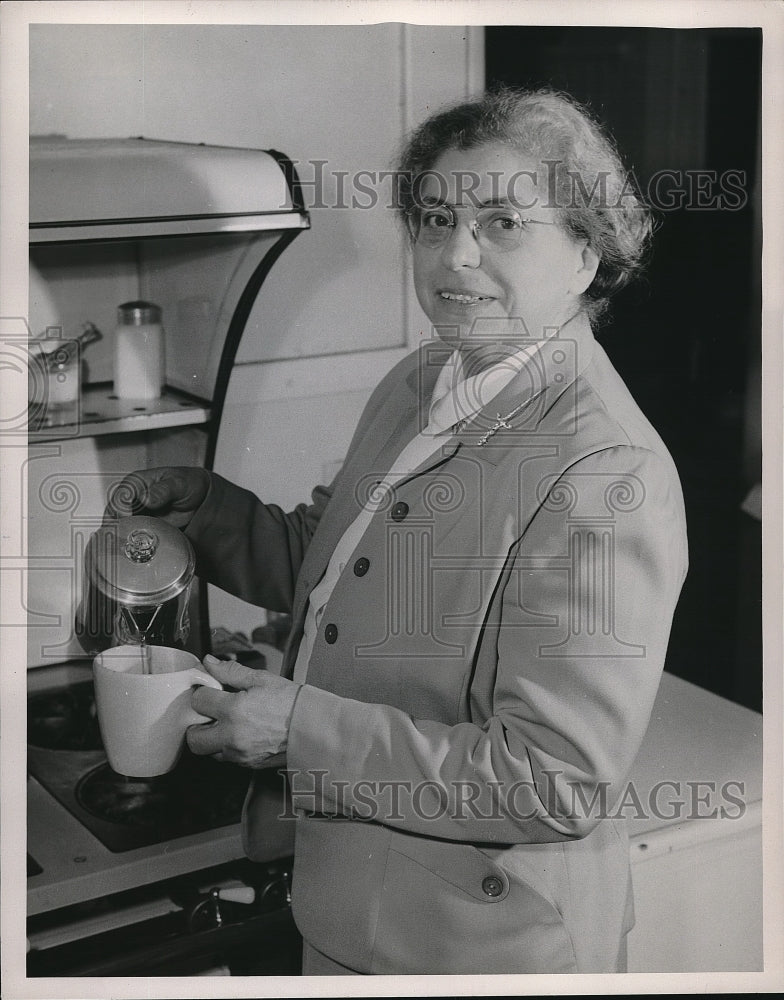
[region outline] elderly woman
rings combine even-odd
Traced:
[[[206,658],[208,669],[231,691],[197,690],[193,706],[216,721],[189,730],[191,750],[260,769],[285,758],[296,821],[293,913],[305,940],[304,973],[549,973],[622,971],[633,912],[624,812],[629,772],[645,732],[663,666],[671,620],[687,563],[682,495],[673,461],[592,335],[592,322],[638,269],[651,226],[610,143],[582,108],[558,93],[504,91],[439,112],[413,134],[401,162],[401,214],[409,233],[416,292],[436,334],[385,377],[366,405],[339,476],[290,514],[201,469],[157,469],[135,474],[138,506],[183,528],[194,545],[202,577],[267,609],[292,612],[293,626],[281,677]],[[259,785],[246,804],[245,839],[250,857],[263,853],[265,814]]]

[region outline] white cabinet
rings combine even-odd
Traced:
[[[20,485],[27,511],[20,564],[5,567],[18,575],[19,604],[9,625],[27,625],[29,667],[79,656],[82,652],[72,633],[73,613],[80,596],[84,545],[100,521],[108,492],[129,470],[171,464],[211,466],[227,389],[237,349],[264,280],[281,252],[310,221],[292,194],[290,166],[279,153],[158,141],[41,139],[30,143],[30,260],[47,304],[47,327],[53,317],[62,339],[73,339],[88,320],[103,330],[104,339],[87,350],[89,379],[82,386],[77,411],[65,423],[49,420],[45,405],[28,431],[28,456]],[[166,387],[160,400],[124,400],[116,398],[111,380],[115,313],[120,302],[144,297],[162,306],[166,353]],[[41,313],[32,294],[30,318]]]
[[[632,869],[635,898],[636,924],[628,939],[628,967],[630,972],[725,972],[762,970],[762,716],[665,672],[652,715],[650,727],[632,773],[626,814],[630,821]]]

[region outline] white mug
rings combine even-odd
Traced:
[[[193,686],[200,685],[223,689],[218,681],[202,669],[198,657],[186,651],[162,646],[144,646],[145,665],[141,645],[127,645],[109,648],[94,658],[93,665],[96,706],[101,735],[110,765],[119,774],[135,777],[150,777],[166,773],[175,767],[184,746],[186,729],[193,724],[212,721],[193,710],[190,703]]]

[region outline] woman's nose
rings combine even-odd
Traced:
[[[458,269],[462,267],[478,267],[481,259],[481,251],[472,222],[457,223],[444,245],[442,252],[443,263],[450,269]]]

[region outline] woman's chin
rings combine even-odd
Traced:
[[[433,323],[431,330],[440,340],[456,348],[466,341],[470,330],[465,330],[457,325],[440,322],[438,323]]]

